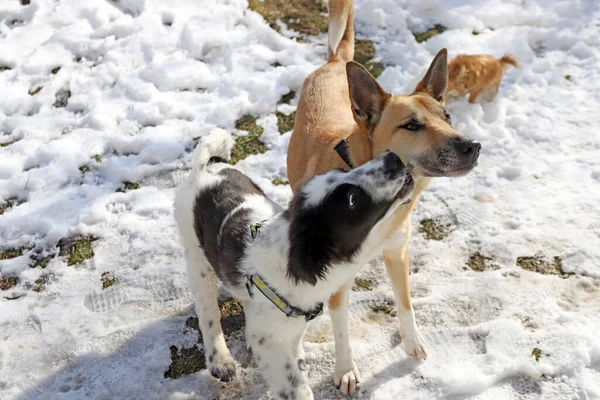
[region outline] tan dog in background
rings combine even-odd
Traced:
[[[501,58],[497,59],[490,55],[460,55],[449,62],[448,66],[449,78],[447,92],[447,96],[462,96],[469,94],[469,102],[474,103],[482,92],[488,101],[492,101],[498,91],[504,72],[510,65],[520,69],[520,65],[514,56],[507,54]]]
[[[409,262],[406,246],[410,236],[410,215],[420,193],[434,177],[464,176],[476,166],[481,145],[452,128],[450,117],[443,107],[447,85],[447,51],[443,48],[433,60],[427,72],[411,95],[393,96],[386,92],[365,68],[353,61],[354,51],[353,0],[329,0],[329,46],[327,63],[308,76],[304,82],[296,113],[295,125],[288,149],[287,164],[288,178],[294,192],[311,177],[335,168],[349,169],[333,148],[343,138],[347,139],[350,160],[357,167],[389,150],[396,153],[411,170],[415,184],[410,203],[399,207],[391,218],[386,220],[387,228],[383,257],[396,299],[401,334],[406,352],[412,356],[423,359],[427,357],[426,346],[417,326],[411,300],[409,277]],[[334,331],[336,358],[334,374],[334,382],[344,394],[354,393],[359,376],[350,348],[348,325],[348,294],[354,282],[353,278],[339,288],[338,292],[329,299],[329,307]]]

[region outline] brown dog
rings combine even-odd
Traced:
[[[401,335],[408,354],[423,359],[427,356],[425,344],[417,327],[411,301],[409,278],[409,263],[406,247],[410,234],[410,214],[420,193],[429,183],[432,177],[465,175],[476,166],[481,144],[469,139],[452,128],[449,116],[443,107],[447,83],[447,52],[444,48],[436,55],[424,77],[410,96],[392,96],[383,89],[364,67],[354,61],[353,0],[329,0],[329,53],[327,63],[308,76],[304,82],[296,114],[295,124],[289,147],[287,161],[288,177],[293,191],[312,176],[336,168],[349,169],[333,148],[342,138],[347,138],[350,159],[356,167],[389,150],[395,152],[412,171],[415,185],[411,203],[401,206],[389,220],[387,237],[383,254],[386,268],[391,280],[397,304]],[[353,283],[352,278],[328,302],[334,330],[336,355],[334,381],[345,394],[354,392],[359,378],[349,343],[348,320],[348,293]]]
[[[469,94],[469,102],[474,103],[480,94],[484,92],[488,101],[492,101],[498,91],[504,72],[510,65],[520,69],[520,65],[514,56],[507,54],[501,58],[497,59],[490,55],[460,55],[449,62],[448,66],[449,78],[447,91],[447,95],[452,96],[462,96]]]

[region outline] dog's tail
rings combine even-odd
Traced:
[[[520,65],[518,61],[513,55],[509,54],[506,54],[499,60],[505,70],[510,65],[511,65],[518,69],[521,69]]]
[[[216,158],[226,162],[230,159],[230,149],[232,145],[232,138],[230,134],[222,129],[218,128],[213,130],[207,135],[202,137],[199,142],[194,151],[193,158],[193,174],[196,176],[203,171],[212,159]]]
[[[329,44],[328,49],[328,61],[337,60],[348,62],[354,60],[354,17],[353,0],[329,0],[329,14],[328,37]]]

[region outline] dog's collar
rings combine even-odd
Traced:
[[[298,308],[291,305],[282,297],[276,294],[262,279],[258,274],[247,275],[246,287],[251,298],[254,296],[253,289],[254,286],[269,300],[288,317],[295,318],[304,317],[306,321],[310,321],[321,315],[323,311],[323,303],[318,303],[317,307],[307,311]]]
[[[354,169],[354,166],[350,158],[349,148],[348,146],[347,139],[343,138],[339,143],[334,146],[334,149],[336,152],[342,159],[350,168],[350,169]]]

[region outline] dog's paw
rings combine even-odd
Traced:
[[[334,373],[334,383],[337,388],[345,395],[352,395],[356,391],[360,378],[356,367],[353,362],[350,366],[344,366],[344,367],[336,365]]]
[[[229,354],[225,355],[215,354],[209,357],[209,369],[212,375],[216,378],[223,382],[228,382],[235,378],[236,373],[236,369],[235,362]]]
[[[407,354],[412,357],[425,360],[427,357],[427,350],[425,342],[416,326],[406,329],[400,328],[400,334],[402,338],[403,342],[404,348]]]

